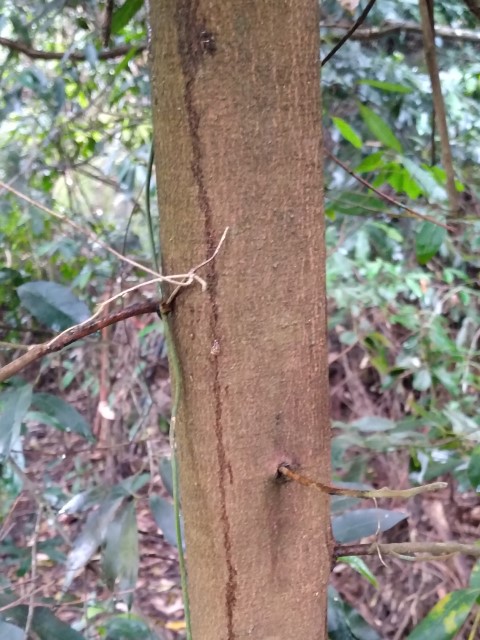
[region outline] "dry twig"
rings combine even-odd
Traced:
[[[416,495],[439,490],[445,488],[449,485],[444,482],[437,482],[407,489],[391,489],[387,487],[376,489],[369,489],[365,490],[331,486],[314,480],[291,469],[288,465],[283,464],[278,467],[278,473],[290,480],[297,482],[303,486],[315,488],[322,493],[330,495],[345,496],[363,499],[398,498],[407,499]]]
[[[46,51],[33,48],[28,43],[3,37],[0,37],[0,46],[6,47],[10,50],[24,55],[31,59],[52,60],[61,60],[68,59],[76,62],[86,60],[86,53],[79,51],[74,51],[70,53],[67,51],[62,52],[50,51]],[[125,45],[103,50],[97,52],[97,57],[101,60],[113,59],[128,54],[133,50],[137,53],[143,52],[147,47],[146,43],[138,43],[136,46]]]
[[[358,182],[373,192],[388,203],[392,205],[400,208],[406,212],[408,216],[424,221],[428,221],[449,231],[452,229],[447,225],[435,219],[430,216],[421,214],[396,200],[390,196],[382,192],[352,170],[339,159],[325,148],[326,155]]]
[[[321,62],[322,68],[352,36],[363,23],[367,17],[370,11],[373,7],[376,1],[377,0],[369,0],[369,1],[365,8],[352,26],[348,30],[340,39],[337,43],[331,50],[324,58]]]
[[[354,556],[376,555],[380,552],[382,556],[392,556],[412,559],[414,554],[428,554],[427,561],[433,557],[450,556],[457,553],[469,556],[480,557],[480,545],[459,543],[454,541],[449,542],[413,542],[391,543],[380,544],[376,542],[365,544],[337,545],[334,550],[334,555],[335,559],[346,556]],[[425,560],[420,555],[418,559]]]

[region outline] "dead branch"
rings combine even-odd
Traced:
[[[445,482],[436,482],[407,489],[391,489],[387,487],[376,489],[365,489],[367,490],[332,486],[316,481],[303,474],[298,473],[285,464],[281,464],[277,470],[279,474],[289,480],[297,482],[304,486],[314,488],[322,493],[330,495],[345,496],[363,499],[398,498],[407,499],[416,495],[443,489],[449,485]]]
[[[349,38],[352,40],[364,41],[380,39],[400,32],[407,33],[422,34],[422,26],[414,22],[386,22],[383,26],[359,29]],[[462,42],[480,42],[480,32],[476,30],[460,28],[455,28],[443,26],[436,27],[436,35],[446,40]],[[352,24],[346,23],[332,23],[324,21],[320,24],[321,28],[335,30],[347,30],[351,28]],[[329,34],[329,39],[339,39],[343,36],[333,34]]]
[[[40,344],[34,345],[24,354],[0,369],[0,383],[8,379],[17,374],[24,369],[30,364],[51,353],[57,352],[70,344],[96,332],[107,326],[117,323],[130,317],[144,314],[157,312],[164,303],[160,300],[152,300],[131,305],[108,314],[99,318],[94,318],[87,322],[75,326],[53,339]]]
[[[421,555],[416,559],[414,554],[425,554],[430,557],[441,556],[449,556],[453,554],[461,554],[476,557],[480,557],[480,545],[459,543],[459,542],[450,541],[448,542],[413,542],[391,543],[380,544],[375,542],[365,544],[337,545],[334,550],[334,557],[336,560],[340,557],[349,556],[364,556],[368,555],[377,556],[387,556],[404,557],[404,559],[415,559],[424,560]]]
[[[6,47],[10,50],[24,55],[31,59],[50,60],[63,60],[82,61],[86,60],[86,53],[79,51],[74,51],[70,53],[67,51],[48,51],[36,49],[24,42],[3,37],[0,37],[0,46]],[[97,55],[100,60],[107,60],[117,58],[129,54],[132,50],[137,54],[142,53],[147,47],[146,43],[141,42],[134,46],[125,45],[109,49],[105,49],[97,52]]]

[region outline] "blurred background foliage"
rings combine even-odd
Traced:
[[[435,4],[436,45],[460,202],[459,214],[450,217],[437,131],[432,125],[432,93],[425,63],[417,0],[381,0],[371,10],[366,21],[322,68],[328,264],[330,375],[334,427],[333,464],[338,480],[355,485],[418,483],[448,477],[454,489],[442,498],[442,509],[455,519],[449,535],[475,541],[477,493],[480,482],[479,358],[480,162],[480,18],[462,0]],[[154,263],[146,221],[146,196],[150,196],[152,218],[158,235],[155,185],[147,181],[152,133],[147,43],[149,35],[144,0],[116,2],[57,0],[34,2],[1,0],[0,27],[0,248],[0,365],[6,364],[27,345],[46,340],[59,330],[83,320],[110,296],[142,281],[142,272],[113,258],[77,228],[92,232],[116,250],[152,267]],[[117,600],[104,594],[95,570],[88,581],[88,606],[66,608],[66,614],[49,617],[47,601],[29,624],[41,639],[59,623],[58,638],[133,637],[180,638],[184,631],[175,558],[167,438],[170,396],[161,323],[150,317],[81,341],[11,380],[0,389],[1,535],[5,607],[15,601],[10,592],[25,590],[24,578],[40,577],[29,540],[48,566],[63,566],[64,598],[70,598],[78,571],[90,567],[98,547],[103,546],[103,573],[107,586],[121,585],[129,593],[137,584],[138,534],[145,544],[161,530],[165,543],[162,582],[165,599],[152,604],[155,578],[147,571],[136,593],[139,611],[126,617],[119,613]],[[334,576],[335,587],[368,618],[370,626],[331,588],[329,632],[332,638],[427,638],[469,637],[477,612],[476,575],[469,564],[455,567],[456,577],[427,584],[431,592],[407,619],[400,637],[394,615],[389,628],[385,603],[378,600],[378,580],[359,558]],[[369,504],[350,512],[351,504],[332,501],[334,535],[344,543],[377,533],[378,519]],[[323,59],[360,13],[363,6],[330,0],[321,3]],[[392,522],[382,532],[408,519],[410,528],[425,538],[421,519],[386,506]],[[453,633],[437,609],[425,614],[443,595],[459,614]],[[37,495],[27,517],[17,505],[34,488]],[[370,596],[361,600],[351,588],[353,570]],[[74,230],[37,206],[51,209],[77,224]],[[400,616],[402,596],[391,595],[390,609]],[[119,562],[111,549],[125,548],[126,563]],[[445,580],[453,596],[442,593],[437,584]],[[28,616],[16,606],[17,623]],[[93,508],[85,523],[78,514]],[[53,597],[55,590],[44,588],[41,595]],[[155,296],[154,288],[136,295]],[[413,218],[411,210],[431,220]]]

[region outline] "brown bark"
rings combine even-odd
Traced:
[[[220,254],[204,270],[209,288],[204,294],[198,286],[185,289],[175,302],[171,320],[184,380],[176,428],[179,450],[182,503],[185,520],[189,589],[194,640],[284,640],[325,640],[326,592],[332,551],[328,498],[295,483],[276,480],[276,470],[283,461],[299,466],[327,484],[330,476],[330,436],[326,338],[325,277],[318,16],[317,0],[263,0],[259,3],[230,0],[151,0],[153,113],[155,129],[155,152],[161,216],[162,252],[165,273],[183,272],[211,256],[226,226],[231,228]]]
[[[450,215],[455,218],[461,214],[459,203],[459,194],[456,188],[454,168],[449,136],[446,111],[442,91],[436,53],[433,0],[419,0],[424,46],[425,58],[431,84],[434,113],[434,122],[437,126],[440,140],[442,162],[446,177],[446,189],[449,203]]]

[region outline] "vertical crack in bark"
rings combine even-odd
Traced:
[[[179,55],[185,83],[184,100],[192,146],[192,160],[191,169],[197,189],[198,205],[204,217],[205,230],[206,258],[212,255],[216,247],[213,235],[212,211],[204,176],[202,163],[203,159],[199,129],[200,125],[200,117],[194,102],[194,87],[196,75],[204,53],[203,41],[205,30],[205,24],[198,16],[198,0],[179,0],[177,4],[176,17]],[[231,466],[227,459],[223,438],[221,390],[220,386],[218,358],[212,358],[212,363],[214,378],[215,432],[217,444],[216,450],[219,467],[219,489],[221,505],[220,515],[223,529],[223,539],[227,568],[227,580],[225,588],[225,602],[227,622],[227,640],[235,640],[233,620],[234,610],[236,602],[237,572],[233,564],[231,534],[226,502],[226,485],[227,473],[231,484],[233,480]],[[217,275],[214,260],[208,264],[208,290],[211,307],[210,327],[213,341],[218,339]]]

